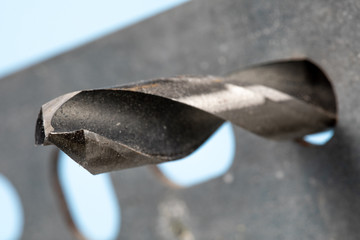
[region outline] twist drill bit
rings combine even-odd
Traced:
[[[326,77],[316,66],[307,61],[290,61],[252,67],[226,77],[204,76],[200,77],[186,76],[160,79],[124,86],[105,89],[86,90],[69,93],[54,99],[42,106],[37,120],[35,137],[37,144],[47,145],[54,144],[90,172],[94,174],[149,164],[156,164],[185,157],[195,150],[225,121],[229,121],[236,125],[260,136],[276,140],[300,138],[308,134],[324,130],[335,125],[336,119],[336,105],[331,86]]]

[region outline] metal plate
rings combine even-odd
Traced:
[[[174,235],[166,220],[175,216],[168,210],[172,207],[183,213],[177,222],[197,239],[360,239],[359,175],[360,137],[358,125],[360,117],[358,111],[360,83],[359,76],[359,37],[360,29],[359,1],[314,1],[246,0],[238,1],[203,0],[189,3],[139,24],[5,78],[0,81],[0,153],[0,169],[13,183],[18,190],[25,209],[25,220],[24,239],[69,239],[74,238],[64,221],[51,185],[50,158],[51,148],[35,148],[33,143],[34,125],[40,105],[56,96],[76,90],[128,83],[135,81],[182,74],[224,75],[240,68],[259,63],[286,59],[309,58],[322,67],[332,81],[336,92],[339,118],[334,138],[325,146],[320,148],[306,148],[291,142],[276,142],[260,138],[236,128],[237,144],[237,155],[229,174],[233,175],[234,181],[228,185],[220,178],[191,188],[173,189],[164,184],[146,167],[126,170],[112,174],[113,180],[122,209],[122,220],[121,239],[181,239],[181,235]],[[275,176],[278,171],[282,171],[284,177],[279,179]]]

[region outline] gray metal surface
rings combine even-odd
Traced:
[[[278,142],[262,139],[235,127],[237,146],[236,160],[229,172],[234,178],[234,182],[227,184],[220,178],[191,188],[181,189],[172,189],[160,182],[154,174],[145,167],[126,170],[112,174],[113,180],[122,209],[121,239],[181,239],[182,235],[172,231],[170,220],[175,218],[183,230],[197,239],[360,239],[359,172],[360,143],[359,124],[359,110],[360,70],[359,66],[360,32],[359,2],[354,0],[342,1],[308,0],[298,1],[262,0],[258,1],[246,0],[205,0],[191,2],[145,22],[113,34],[80,48],[0,80],[0,169],[13,183],[19,192],[25,211],[24,239],[69,239],[74,238],[63,219],[50,180],[53,175],[50,169],[50,148],[35,148],[33,142],[33,127],[40,105],[54,97],[76,90],[128,83],[135,81],[183,74],[210,75],[225,75],[240,68],[263,62],[307,57],[319,65],[332,81],[337,99],[338,121],[334,138],[325,146],[320,148],[306,148],[292,142]],[[283,177],[278,179],[276,172],[281,172]]]

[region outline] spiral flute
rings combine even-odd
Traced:
[[[204,76],[183,76],[153,80],[125,86],[104,89],[86,90],[69,93],[54,99],[42,106],[37,120],[35,138],[37,144],[47,145],[54,144],[90,172],[94,174],[149,164],[156,164],[185,157],[195,150],[225,121],[229,121],[236,125],[262,137],[278,140],[300,138],[308,134],[321,131],[334,126],[336,122],[336,105],[331,85],[322,71],[310,62],[301,60],[276,63],[252,67],[226,77]]]

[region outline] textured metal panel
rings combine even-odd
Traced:
[[[359,43],[360,26],[359,3],[354,0],[342,1],[308,0],[298,1],[262,0],[258,1],[246,0],[204,0],[189,3],[137,25],[113,34],[80,48],[3,79],[0,83],[0,169],[14,184],[18,190],[25,209],[25,222],[24,239],[71,239],[72,235],[64,223],[50,183],[50,148],[35,148],[33,142],[33,129],[39,106],[53,97],[75,90],[121,84],[139,80],[182,74],[201,74],[224,75],[237,69],[263,62],[307,57],[320,65],[332,81],[337,95],[339,120],[335,136],[326,146],[319,148],[305,148],[292,142],[274,142],[260,138],[236,128],[237,144],[236,160],[229,173],[235,177],[231,184],[227,184],[220,178],[188,189],[172,189],[159,181],[154,174],[144,167],[117,172],[112,175],[122,209],[122,220],[121,239],[177,239],[169,229],[167,219],[175,218],[197,239],[360,239],[359,175],[360,137],[358,129],[359,119]],[[280,170],[284,178],[275,177]],[[177,209],[181,214],[174,213],[168,209]]]

